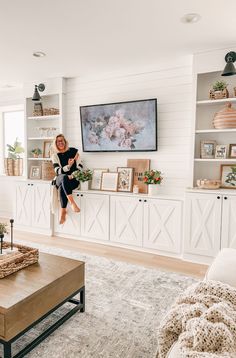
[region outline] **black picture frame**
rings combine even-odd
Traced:
[[[157,99],[155,98],[139,100],[119,102],[81,106],[80,107],[80,113],[81,135],[83,152],[150,152],[157,151],[158,147],[157,138]],[[118,133],[117,137],[109,132],[113,130],[113,121]],[[104,132],[111,137],[103,139]],[[104,145],[105,140],[109,145]]]

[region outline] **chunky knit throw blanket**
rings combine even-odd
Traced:
[[[166,358],[170,348],[178,340],[180,347],[180,358],[236,358],[236,289],[226,284],[215,281],[203,281],[189,287],[177,300],[162,322],[158,334],[158,341],[159,345],[157,358]]]

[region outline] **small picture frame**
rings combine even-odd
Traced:
[[[236,163],[234,164],[225,164],[221,165],[221,187],[224,188],[232,189],[236,189]]]
[[[130,167],[119,167],[117,168],[118,176],[118,191],[126,192],[130,192],[132,191],[133,181],[133,173],[134,169]]]
[[[227,157],[227,152],[228,146],[226,145],[216,145],[215,152],[215,159],[226,159]]]
[[[104,191],[111,191],[115,192],[117,191],[118,183],[118,172],[104,172],[106,173],[102,173],[102,177],[101,190]]]
[[[235,158],[236,160],[236,144],[230,144],[229,151],[229,158]]]
[[[213,140],[209,140],[207,141],[201,141],[200,156],[203,159],[214,159],[215,157],[216,143],[217,142]]]
[[[43,144],[43,158],[50,158],[51,156],[51,151],[52,141],[50,140],[45,140]]]
[[[93,171],[92,179],[91,184],[91,190],[101,190],[102,174],[109,171],[107,168],[95,168]]]
[[[41,166],[33,166],[33,164],[30,168],[30,173],[29,178],[32,179],[41,179]]]
[[[33,111],[34,116],[43,116],[43,107],[41,102],[37,102],[39,103],[34,103],[34,113]]]

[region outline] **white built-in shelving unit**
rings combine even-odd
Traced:
[[[217,144],[222,144],[227,145],[236,143],[236,128],[232,129],[215,129],[213,125],[213,120],[215,113],[222,109],[226,104],[227,102],[231,102],[233,106],[236,105],[236,99],[233,88],[236,87],[236,80],[234,76],[225,78],[221,77],[221,72],[216,72],[200,73],[196,75],[196,95],[195,116],[194,139],[194,149],[193,172],[193,181],[192,186],[195,187],[197,179],[220,179],[221,171],[221,164],[227,164],[236,163],[235,159],[228,158],[224,159],[202,159],[200,153],[200,141],[215,140]],[[230,98],[213,100],[209,99],[208,95],[212,85],[218,80],[224,80],[228,83],[229,97]]]
[[[25,87],[25,100],[26,142],[25,144],[27,156],[26,167],[26,177],[29,178],[30,174],[31,166],[42,166],[42,161],[50,161],[48,154],[44,152],[44,147],[46,142],[52,142],[55,135],[59,133],[63,132],[64,93],[64,78],[57,78],[39,82],[45,83],[45,88],[44,92],[40,92],[42,108],[55,108],[59,110],[59,114],[53,115],[34,116],[34,106],[36,102],[32,101],[32,97],[34,90],[34,84],[28,84]],[[34,158],[31,152],[33,148],[41,148],[42,153],[38,158]]]

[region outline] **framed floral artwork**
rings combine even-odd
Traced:
[[[125,167],[119,167],[117,168],[118,176],[118,191],[129,192],[133,191],[132,190],[133,180],[133,173],[134,169],[133,168]]]
[[[135,152],[146,151],[157,151],[157,99],[149,99],[147,100],[142,100],[95,105],[85,106],[80,106],[80,116],[82,139],[83,152],[127,152],[131,151]]]

